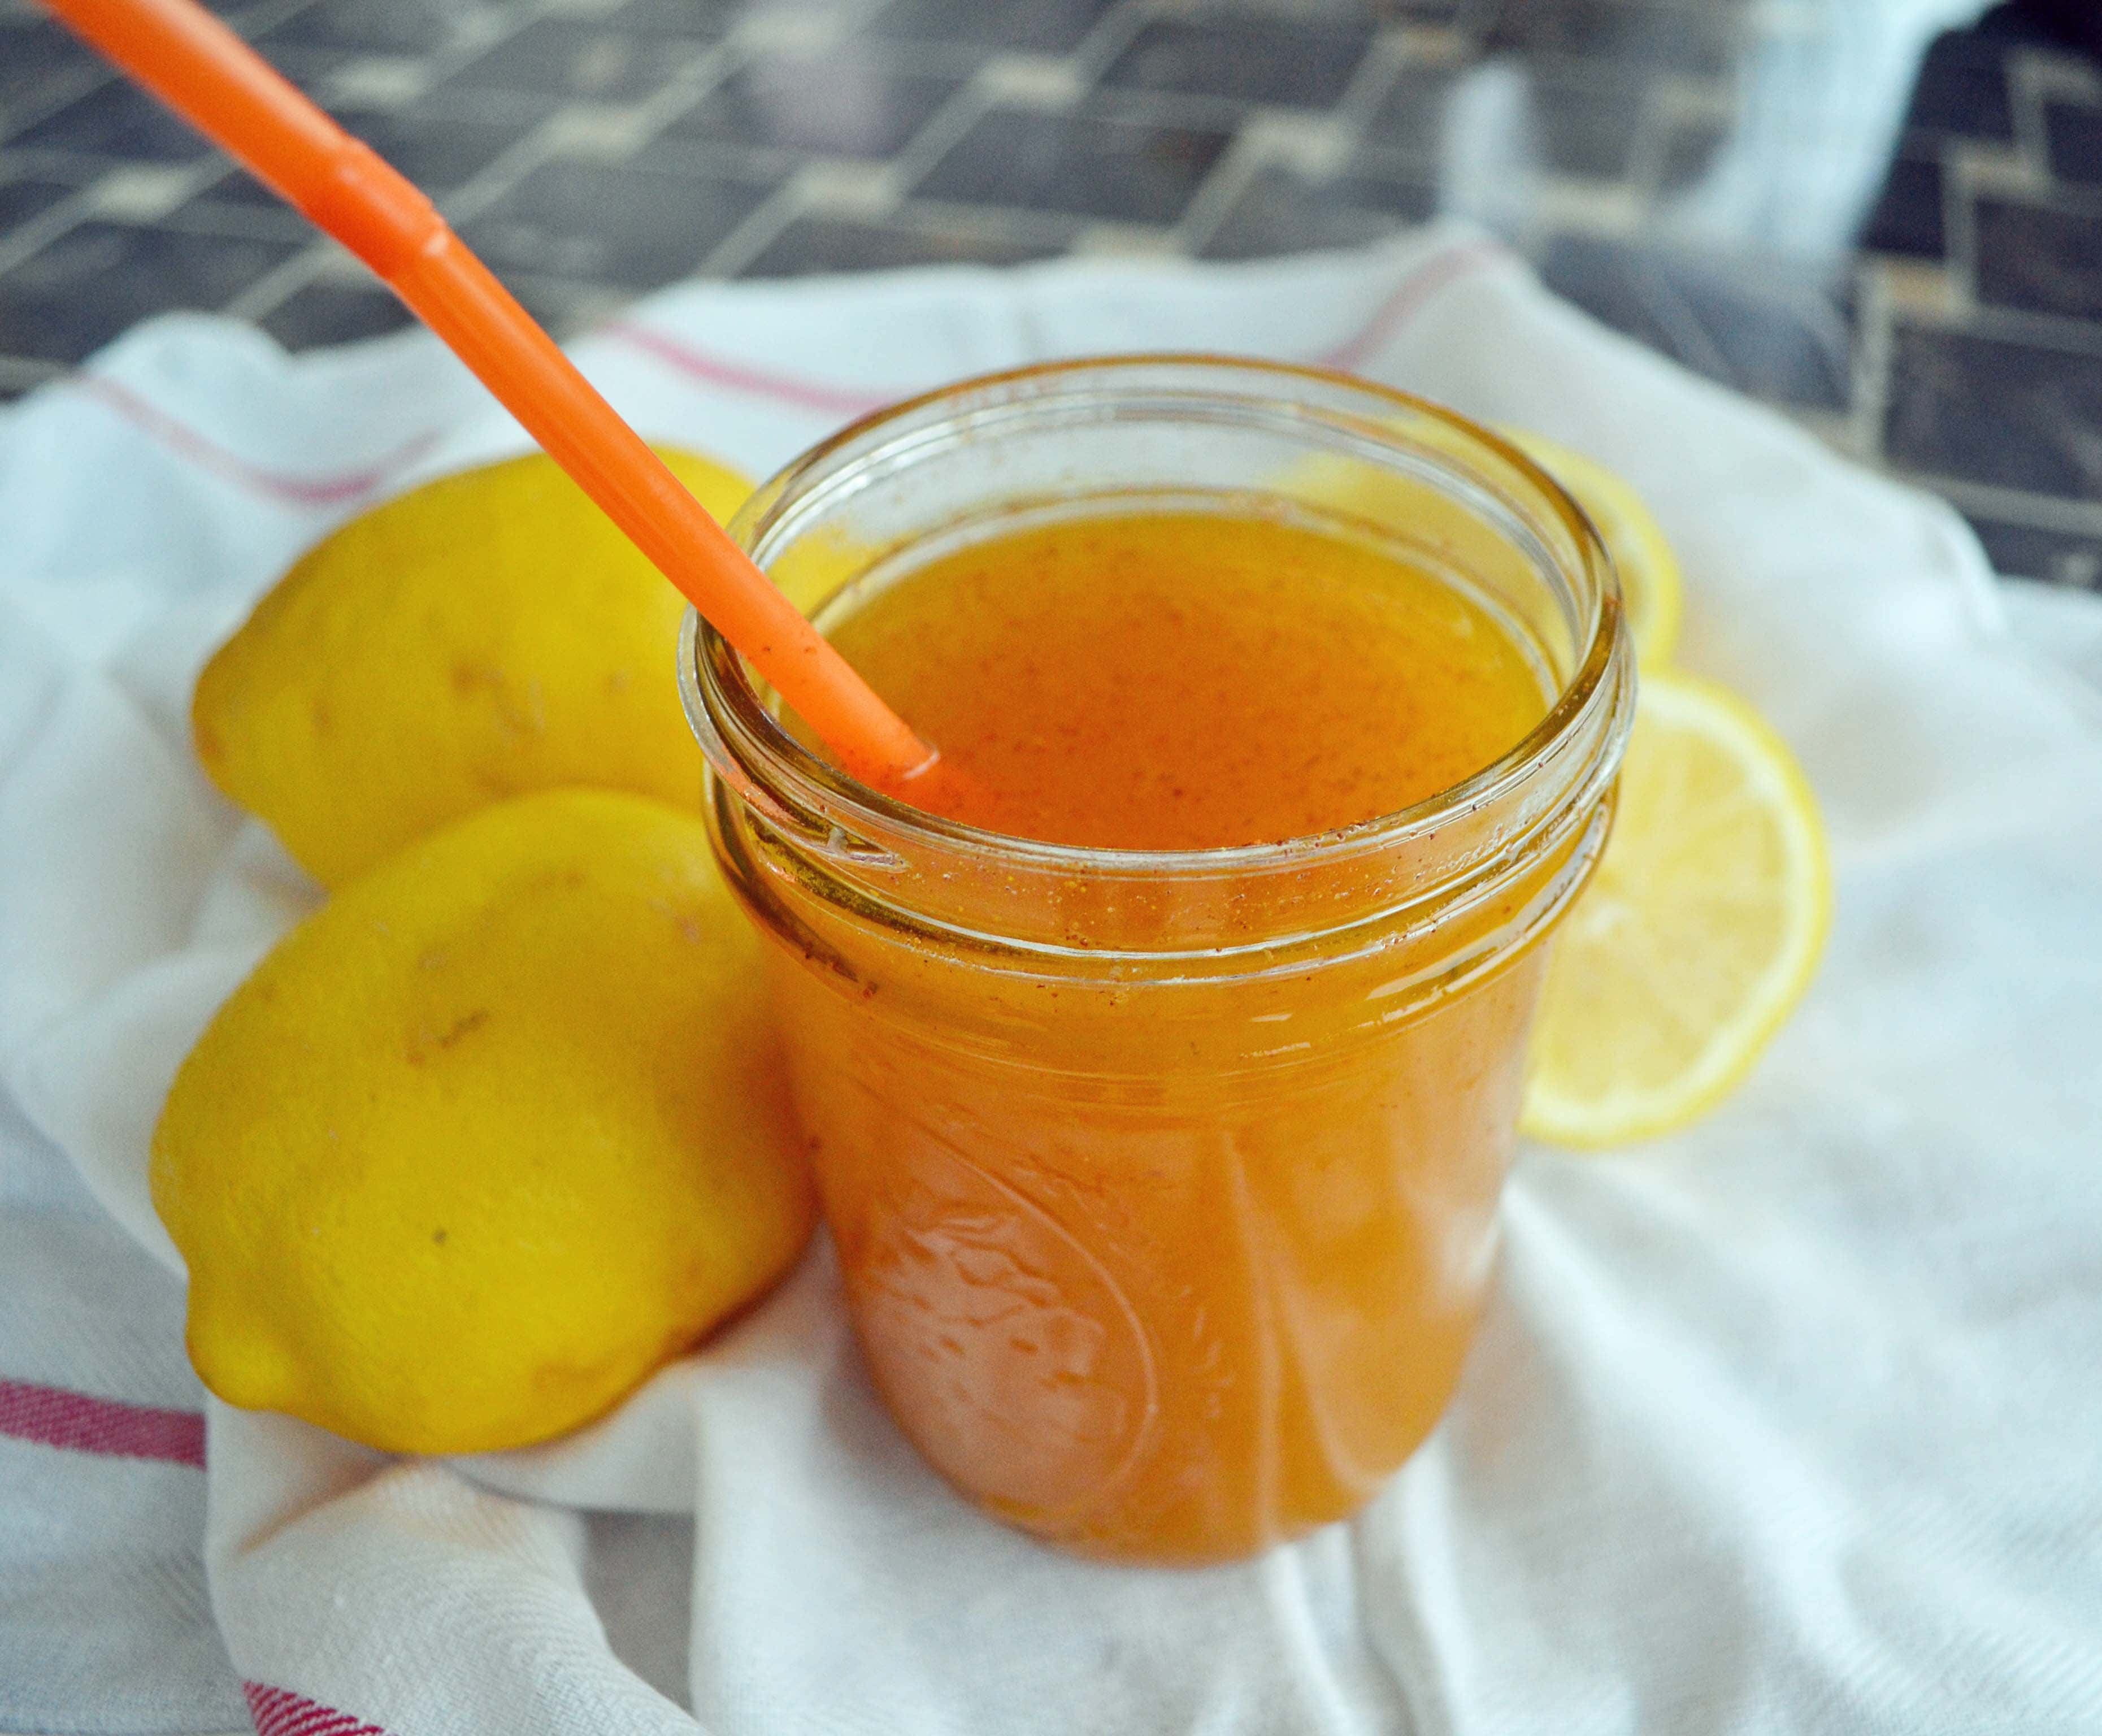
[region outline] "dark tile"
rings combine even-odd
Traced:
[[[163,227],[182,233],[295,242],[312,238],[313,227],[294,209],[237,170],[215,185],[184,203],[165,220]]]
[[[2102,109],[2060,102],[2046,104],[2044,118],[2050,163],[2054,174],[2064,180],[2084,184],[2102,184]]]
[[[928,264],[1013,264],[1057,255],[1062,248],[991,237],[965,228],[807,215],[792,221],[739,274],[748,278],[791,277],[830,272],[887,269]]]
[[[143,91],[128,83],[112,82],[99,87],[31,127],[11,142],[11,149],[56,152],[126,161],[189,162],[211,154],[214,148],[205,137]]]
[[[1893,334],[1890,389],[1883,433],[1886,456],[1910,468],[2051,495],[2102,500],[2102,445],[2095,437],[2102,423],[2102,353],[1931,328],[1900,326]]]
[[[262,51],[273,68],[308,94],[313,94],[338,70],[357,57],[353,51],[345,49],[279,44]]]
[[[288,349],[297,350],[348,343],[388,334],[413,324],[413,317],[392,295],[375,286],[316,282],[301,288],[261,321],[262,326]]]
[[[1983,13],[1973,28],[1978,33],[2015,44],[2038,46],[2050,49],[2074,49],[2102,58],[2102,16],[2091,0],[2005,0]]]
[[[1198,20],[1161,19],[1146,24],[1106,71],[1102,80],[1107,86],[1216,96],[1284,105],[1328,108],[1341,99],[1363,58],[1373,35],[1368,28],[1226,15]]]
[[[670,37],[687,36],[712,40],[726,34],[736,20],[739,8],[732,0],[630,0],[628,3],[605,17],[602,27],[617,31]]]
[[[742,69],[664,131],[666,139],[725,141],[862,158],[888,157],[903,147],[960,86],[954,79],[891,69],[863,54],[838,53],[818,56],[759,59]]]
[[[2078,535],[1989,518],[1975,513],[1967,515],[1996,571],[2004,575],[2102,591],[2102,533]]]
[[[1906,112],[1905,126],[1909,131],[1935,135],[2012,142],[2015,131],[2007,66],[2007,43],[1975,30],[1947,32],[1933,41],[1922,60]]]
[[[1454,73],[1443,69],[1404,66],[1367,123],[1364,136],[1376,144],[1431,158],[1440,154],[1445,108],[1454,80]]]
[[[1559,173],[1603,179],[1619,179],[1628,172],[1634,146],[1646,119],[1647,84],[1642,81],[1570,81],[1536,77],[1531,85],[1529,106],[1543,164]]]
[[[1359,149],[1336,178],[1324,184],[1328,193],[1335,200],[1355,209],[1379,213],[1409,222],[1424,221],[1436,212],[1437,196],[1435,177],[1414,159],[1380,150]]]
[[[1071,51],[1117,0],[897,0],[876,19],[871,29],[882,37],[970,43],[1010,50],[1060,54]]]
[[[1257,172],[1201,248],[1203,256],[1217,259],[1248,259],[1322,249],[1354,246],[1392,233],[1406,221],[1428,216],[1435,206],[1435,194],[1423,188],[1412,209],[1395,209],[1401,198],[1397,187],[1387,200],[1369,203],[1347,183],[1317,181],[1274,166]]]
[[[585,100],[623,102],[638,100],[658,91],[702,51],[700,43],[684,44],[574,19],[544,18],[535,20],[454,74],[440,88],[441,91],[461,87],[524,91]]]
[[[1013,206],[1137,223],[1169,224],[1176,220],[1230,140],[1230,134],[1210,129],[1150,126],[1093,113],[1049,113],[1031,110],[997,109],[988,112],[939,160],[916,190],[929,197],[961,202]]]
[[[451,38],[458,7],[444,0],[321,0],[264,33],[258,40],[267,54],[280,46],[342,49],[372,53],[411,54],[432,51],[446,45]]]
[[[1629,70],[1644,68],[1714,76],[1727,71],[1736,40],[1740,7],[1729,6],[1646,3],[1646,0],[1510,0],[1500,7],[1484,45],[1491,50],[1514,50],[1529,56],[1583,59]]]
[[[34,218],[78,190],[73,184],[51,179],[32,176],[0,181],[0,234],[4,234]]]
[[[1703,180],[1735,131],[1728,123],[1700,120],[1681,120],[1671,125],[1657,148],[1652,184],[1656,192],[1664,195],[1682,192]]]
[[[2102,211],[2081,211],[1982,197],[1976,202],[1977,293],[1984,303],[2025,311],[2102,322]]]
[[[517,140],[527,128],[517,122],[468,117],[449,108],[434,95],[404,110],[342,112],[338,117],[343,124],[424,190],[437,195],[455,188],[477,174]]]
[[[1827,286],[1776,260],[1733,259],[1679,253],[1589,238],[1562,236],[1551,242],[1541,260],[1541,277],[1550,287],[1615,328],[1693,370],[1754,397],[1804,407],[1843,409],[1850,397],[1851,333],[1835,297]]]
[[[1864,249],[1880,252],[1939,260],[1945,249],[1943,169],[1938,156],[1898,158],[1891,162],[1883,187],[1864,225],[1860,244]]]
[[[177,307],[214,310],[297,251],[296,245],[252,239],[180,235],[102,222],[78,224],[0,277],[0,325],[9,352],[55,362],[78,362],[148,315]]]
[[[54,79],[77,75],[95,64],[95,55],[72,34],[47,16],[9,20],[0,24],[0,135],[8,130],[10,112],[16,104],[35,99]]]
[[[276,193],[237,166],[203,191],[184,210],[206,204],[220,208],[238,208],[251,213],[282,214],[286,220],[296,224],[304,222]]]
[[[637,290],[652,288],[690,274],[714,246],[766,198],[765,188],[698,174],[661,172],[641,166],[614,166],[557,161],[540,165],[485,212],[462,227],[464,238],[494,264],[530,272],[607,282]]]

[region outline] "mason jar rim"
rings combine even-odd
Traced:
[[[1253,875],[1404,846],[1502,799],[1583,730],[1597,708],[1615,703],[1616,655],[1628,657],[1618,579],[1599,531],[1569,492],[1525,451],[1497,433],[1430,400],[1338,371],[1217,353],[1166,351],[1075,357],[973,375],[885,406],[855,420],[809,448],[757,488],[725,527],[741,548],[753,555],[805,486],[849,448],[876,440],[855,462],[871,465],[889,450],[876,437],[946,402],[964,413],[972,401],[1034,383],[1084,383],[1106,392],[1146,370],[1180,369],[1276,385],[1297,380],[1365,399],[1363,416],[1329,415],[1375,443],[1404,444],[1377,410],[1425,417],[1486,448],[1530,483],[1555,513],[1596,580],[1596,605],[1581,655],[1538,723],[1511,748],[1470,777],[1408,806],[1337,828],[1279,841],[1195,849],[1140,850],[1063,844],[993,831],[916,807],[863,783],[798,740],[761,699],[742,656],[696,610],[687,610],[680,637],[679,682],[686,716],[712,770],[746,800],[781,820],[791,805],[818,815],[852,847],[865,833],[894,835],[965,854],[1049,870],[1146,880]],[[1287,393],[1220,390],[1216,396],[1257,401],[1310,415]],[[1603,786],[1618,757],[1609,748],[1595,781]],[[882,846],[863,841],[858,854],[885,855]]]

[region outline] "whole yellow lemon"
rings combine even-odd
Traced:
[[[538,454],[439,479],[358,517],[308,552],[287,572],[202,673],[193,701],[193,735],[204,768],[228,798],[264,819],[295,860],[332,886],[433,828],[503,797],[565,784],[623,788],[697,809],[703,764],[681,712],[673,664],[684,600],[550,459]],[[667,449],[661,455],[704,507],[721,518],[750,492],[746,479],[707,459]]]
[[[468,1454],[539,1441],[596,1417],[787,1268],[809,1232],[814,1206],[765,1006],[752,988],[758,941],[719,877],[698,817],[627,793],[571,789],[499,802],[410,846],[353,883],[286,937],[222,1008],[180,1071],[153,1136],[153,1201],[189,1267],[188,1348],[205,1384],[233,1405],[282,1410],[385,1450]]]

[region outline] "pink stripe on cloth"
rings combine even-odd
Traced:
[[[67,1450],[102,1455],[157,1460],[202,1467],[205,1463],[205,1419],[197,1413],[129,1404],[60,1388],[0,1378],[0,1435]]]
[[[1485,268],[1516,260],[1509,249],[1492,241],[1465,242],[1430,259],[1395,286],[1368,319],[1355,333],[1316,358],[1319,365],[1342,371],[1355,370],[1376,356],[1434,296],[1452,284]]]
[[[242,1687],[259,1736],[388,1736],[382,1726],[363,1721],[286,1689],[246,1681]]]
[[[805,409],[850,416],[868,413],[927,388],[918,387],[877,393],[772,373],[706,353],[640,324],[622,322],[605,328],[599,334],[625,343],[707,384],[752,395],[770,397]],[[1357,368],[1377,355],[1425,305],[1444,288],[1478,271],[1515,260],[1518,256],[1500,243],[1485,240],[1461,242],[1430,258],[1396,284],[1355,332],[1313,358],[1315,365],[1346,371]]]
[[[663,361],[697,380],[747,395],[770,397],[806,410],[851,416],[863,414],[915,393],[918,388],[875,394],[865,388],[843,388],[756,369],[698,349],[643,326],[620,322],[602,330],[597,335],[618,340]]]
[[[438,437],[435,430],[419,434],[366,468],[323,476],[302,477],[272,471],[251,463],[119,382],[102,375],[81,375],[71,383],[184,460],[251,492],[295,506],[321,507],[359,500],[379,490],[388,478],[430,449]]]

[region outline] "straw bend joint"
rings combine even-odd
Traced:
[[[362,142],[347,137],[334,158],[328,176],[303,192],[299,208],[317,225],[337,238],[379,277],[391,282],[415,261],[438,250],[450,230],[430,200]]]

